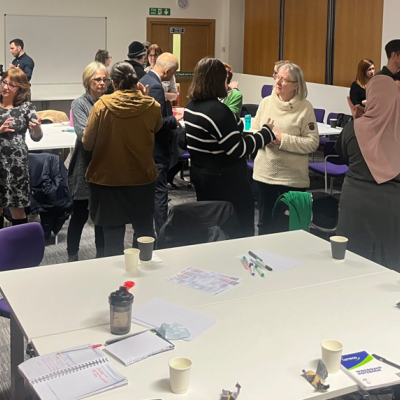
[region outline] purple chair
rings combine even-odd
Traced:
[[[254,161],[247,161],[247,165],[249,169],[254,169]]]
[[[329,113],[328,117],[327,118],[327,124],[330,124],[330,120],[333,119],[337,119],[338,117],[338,113]]]
[[[18,269],[27,268],[37,266],[41,263],[44,255],[45,242],[43,228],[38,222],[24,224],[0,229],[0,271],[4,271]],[[0,302],[0,316],[10,319],[10,309],[4,298]]]
[[[323,123],[324,118],[325,114],[325,110],[323,109],[318,109],[314,108],[314,111],[317,123],[318,122]]]
[[[191,187],[191,182],[184,177],[184,172],[185,164],[188,163],[190,167],[190,154],[186,149],[179,157],[178,161],[182,161],[182,167],[180,173],[180,179],[188,184],[188,187]]]
[[[320,136],[319,141],[320,146],[324,146],[328,141],[330,141],[329,137]],[[338,115],[338,113],[330,113],[327,118],[327,123],[329,126],[331,118],[332,119],[337,119]]]
[[[264,98],[271,95],[273,89],[273,85],[264,85],[261,90],[261,94],[262,98]]]
[[[335,141],[328,141],[324,147],[324,162],[314,163],[309,163],[309,169],[313,172],[317,174],[325,176],[325,193],[328,193],[327,182],[330,177],[330,192],[332,195],[333,189],[333,179],[345,176],[348,170],[348,166],[341,160],[334,149]],[[326,161],[330,158],[331,162]]]

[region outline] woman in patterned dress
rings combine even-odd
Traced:
[[[30,190],[28,164],[28,149],[25,140],[25,135],[28,128],[32,139],[37,142],[42,138],[41,121],[37,116],[35,106],[27,100],[30,98],[30,85],[24,72],[18,68],[7,70],[3,75],[1,82],[0,107],[0,228],[3,228],[3,208],[9,208],[12,216],[12,224],[17,225],[28,222],[24,208],[30,205]]]

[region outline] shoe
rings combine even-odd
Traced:
[[[77,252],[76,254],[72,255],[68,255],[68,262],[72,262],[79,261],[78,254]]]

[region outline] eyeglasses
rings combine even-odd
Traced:
[[[273,77],[275,81],[281,81],[282,84],[295,83],[297,83],[297,81],[294,81],[288,80],[284,78],[274,74]]]
[[[112,80],[108,78],[93,78],[92,80],[96,82],[96,83],[105,82],[103,83],[108,83]]]
[[[5,80],[2,80],[1,83],[1,85],[5,87],[6,86],[10,87],[8,88],[11,89],[15,89],[20,87],[18,86],[17,86]]]
[[[149,57],[155,58],[158,56],[155,54],[149,54],[148,57],[151,58]]]

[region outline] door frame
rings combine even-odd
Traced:
[[[199,25],[208,25],[210,28],[211,36],[213,39],[211,45],[211,56],[215,57],[215,19],[197,19],[175,18],[153,18],[147,17],[146,34],[146,40],[151,42],[150,37],[152,25],[156,25],[173,24],[180,25],[178,24],[194,25],[192,26]]]

